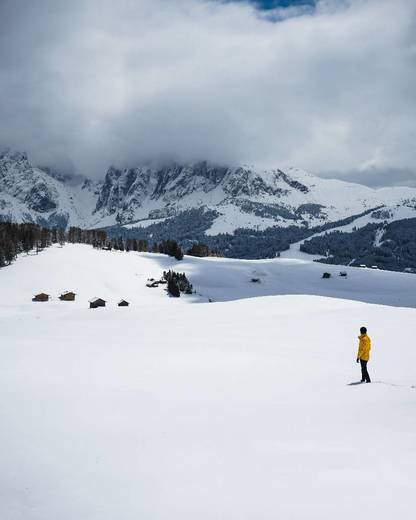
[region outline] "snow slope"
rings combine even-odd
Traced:
[[[87,246],[67,245],[18,259],[14,265],[0,270],[1,391],[0,468],[0,517],[9,520],[109,520],[120,519],[173,520],[235,520],[390,518],[413,519],[416,506],[413,478],[416,456],[416,389],[414,336],[416,280],[415,275],[350,269],[348,279],[321,280],[322,265],[290,260],[254,261],[185,258],[183,263],[158,255],[97,251]],[[162,289],[146,289],[145,280],[172,266],[186,272],[200,295],[171,300]],[[369,368],[374,384],[348,386],[360,376],[355,360],[358,327],[366,323],[374,344]],[[109,299],[106,309],[89,310],[87,301],[94,295]],[[48,303],[31,303],[32,294],[43,289],[55,297]],[[68,288],[77,291],[76,302],[59,302],[57,295]],[[115,305],[121,297],[133,302],[130,308],[119,308]],[[262,280],[258,285],[248,281],[255,274]]]

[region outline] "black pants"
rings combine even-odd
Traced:
[[[362,376],[362,381],[371,382],[371,380],[367,370],[367,364],[368,362],[369,361],[360,359],[361,368]]]

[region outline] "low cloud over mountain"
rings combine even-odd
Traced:
[[[284,167],[293,165],[320,173],[352,172],[352,176],[373,168],[391,172],[389,183],[394,183],[395,171],[416,171],[415,132],[416,111],[414,97],[416,89],[416,7],[413,0],[321,0],[313,9],[273,22],[249,4],[195,0],[86,1],[76,0],[72,2],[3,0],[0,7],[0,144],[17,149],[26,149],[35,163],[94,176],[102,176],[110,164],[122,166],[155,159],[185,161],[204,159],[225,163],[251,163]]]

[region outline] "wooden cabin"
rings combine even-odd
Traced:
[[[119,307],[126,307],[130,305],[129,302],[128,302],[125,300],[121,300],[118,304]]]
[[[155,281],[151,282],[149,282],[145,285],[147,286],[145,287],[154,288],[158,287],[159,282]]]
[[[347,277],[347,272],[345,271],[341,271],[339,274],[340,277]]]
[[[89,301],[90,305],[90,308],[106,307],[106,301],[100,298],[96,297]]]
[[[68,291],[63,293],[59,296],[59,299],[62,301],[74,301],[75,299],[76,294],[74,292]]]
[[[48,294],[44,293],[40,293],[36,295],[32,298],[33,303],[34,302],[44,302],[49,301],[50,296]]]
[[[325,272],[324,272],[322,276],[322,278],[327,279],[331,278],[331,273]]]

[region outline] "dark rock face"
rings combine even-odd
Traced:
[[[167,205],[171,202],[178,202],[184,197],[194,193],[207,194],[219,189],[223,190],[223,199],[229,198],[269,196],[281,198],[289,193],[290,188],[298,190],[304,193],[308,191],[307,187],[291,178],[280,170],[274,170],[267,180],[250,168],[232,168],[214,165],[204,162],[189,166],[175,165],[158,169],[144,168],[126,169],[122,170],[112,167],[108,170],[96,205],[95,212],[104,211],[108,214],[117,214],[119,219],[124,220],[132,208],[140,207],[144,199],[160,201]],[[282,180],[288,185],[288,189],[282,188]],[[282,208],[281,213],[289,214]]]
[[[228,194],[235,197],[238,196],[256,196],[264,194],[275,196],[282,196],[288,192],[279,187],[275,187],[271,184],[266,183],[264,179],[251,170],[249,169],[238,168],[230,174],[224,187],[224,191]],[[279,175],[275,175],[276,181]]]
[[[0,176],[6,176],[11,168],[18,170],[27,170],[31,168],[28,158],[26,153],[18,152],[12,152],[8,150],[0,151]]]
[[[307,193],[309,192],[309,188],[301,183],[297,181],[292,179],[286,174],[282,171],[278,170],[280,177],[291,187],[303,193]]]
[[[141,195],[148,185],[149,177],[144,170],[136,169],[131,169],[121,170],[111,167],[106,174],[105,179],[99,194],[96,206],[95,211],[106,209],[108,213],[112,214],[120,210],[127,209],[127,201],[133,202],[139,193]]]
[[[28,194],[25,199],[27,206],[31,209],[40,213],[43,213],[51,211],[57,208],[57,204],[53,199],[53,195],[47,185],[43,183],[39,183],[31,188]]]
[[[127,209],[132,206],[139,206],[146,197],[152,200],[164,199],[167,203],[170,199],[179,199],[196,191],[206,193],[218,187],[224,179],[228,169],[224,167],[209,166],[205,161],[192,166],[173,165],[169,167],[155,169],[142,167],[122,170],[112,167],[107,172],[97,203],[95,210],[97,212],[104,209],[110,214]]]
[[[70,179],[61,177],[55,172],[49,169],[44,170],[31,165],[25,153],[4,151],[0,153],[0,209],[2,218],[13,221],[22,222],[33,222],[45,226],[66,227],[70,221],[75,225],[82,225],[86,219],[82,211],[83,202],[88,208],[91,204],[90,199],[97,197],[99,184],[92,181],[87,181],[81,186],[83,179],[78,176]],[[88,217],[92,214],[90,209]]]

